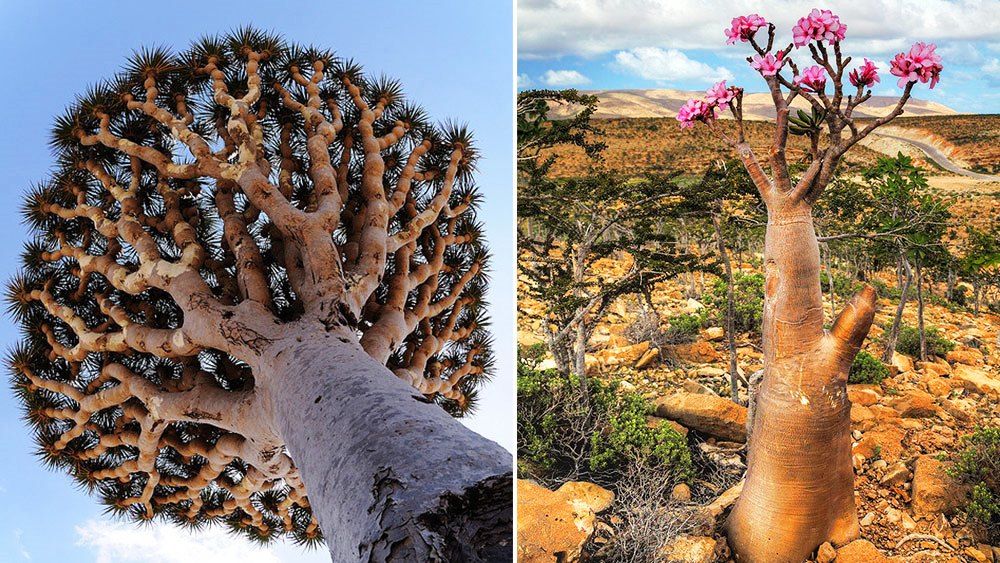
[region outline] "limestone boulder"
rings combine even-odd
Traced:
[[[1000,380],[996,379],[986,372],[978,368],[961,364],[957,364],[951,378],[961,383],[964,388],[970,391],[993,397],[1000,397]]]
[[[706,536],[691,536],[686,535],[675,538],[661,550],[661,560],[665,563],[713,563],[718,560],[719,543],[714,538]]]
[[[697,364],[710,363],[719,360],[720,356],[718,352],[708,341],[698,341],[693,343],[688,343],[665,347],[667,353],[682,361]]]
[[[710,327],[704,330],[704,335],[707,341],[721,341],[724,337],[724,329],[721,327]]]
[[[941,461],[930,455],[923,455],[916,458],[914,462],[912,490],[912,505],[914,516],[921,517],[934,517],[940,513],[949,514],[964,505],[969,488],[947,475],[946,470],[954,463]]]
[[[836,553],[835,563],[895,563],[902,560],[896,558],[889,558],[882,554],[871,542],[862,539],[858,539],[840,548]]]
[[[899,372],[909,372],[914,371],[914,362],[912,358],[906,355],[895,352],[894,351],[893,354],[891,365],[897,368]]]
[[[881,397],[881,387],[874,385],[867,385],[856,384],[852,385],[848,385],[848,397],[852,404],[868,407],[877,403]]]
[[[983,354],[977,349],[966,346],[961,346],[947,353],[946,360],[954,364],[962,364],[974,366],[980,363],[984,360]]]
[[[661,399],[656,403],[656,416],[674,420],[691,429],[726,440],[741,442],[746,442],[746,426],[747,412],[746,408],[727,399],[714,395],[681,392]]]
[[[609,508],[614,498],[614,493],[594,484],[583,482],[568,482],[553,492],[532,481],[518,479],[517,486],[518,516],[517,521],[517,539],[518,561],[522,563],[579,562],[582,548],[594,531],[597,519],[596,514]]]
[[[607,366],[632,365],[645,355],[650,348],[650,342],[643,342],[638,344],[621,347],[609,348],[596,352],[595,356],[602,365]]]
[[[937,406],[935,403],[935,397],[924,391],[917,389],[911,389],[902,394],[898,399],[894,401],[893,406],[899,413],[901,417],[910,418],[925,418],[934,416],[937,410]]]

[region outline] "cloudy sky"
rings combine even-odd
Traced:
[[[825,2],[794,0],[706,0],[696,1],[658,0],[518,0],[517,26],[518,88],[638,89],[663,88],[701,91],[722,78],[753,91],[763,91],[763,83],[744,58],[752,53],[747,43],[726,46],[724,31],[735,16],[757,13],[777,25],[777,40],[782,47],[791,41],[791,27],[813,8],[831,9],[848,28],[843,51],[860,63],[865,56],[878,64],[882,81],[874,90],[875,95],[897,95],[899,90],[888,70],[888,60],[917,41],[937,43],[944,67],[940,84],[930,91],[922,84],[914,91],[917,97],[939,102],[966,113],[999,113],[1000,105],[1000,0],[833,0]]]
[[[87,86],[118,71],[134,48],[161,44],[181,49],[194,39],[250,23],[279,32],[300,43],[326,47],[362,63],[370,72],[400,79],[409,98],[422,105],[433,118],[468,122],[476,137],[482,156],[477,177],[486,199],[482,215],[495,260],[489,296],[496,338],[499,374],[484,392],[482,410],[467,423],[479,432],[513,450],[514,291],[512,270],[501,265],[513,263],[513,84],[512,5],[506,2],[461,3],[444,0],[368,3],[245,0],[218,2],[188,0],[165,2],[0,0],[0,48],[8,65],[0,105],[5,108],[0,145],[0,168],[3,172],[3,200],[0,211],[0,281],[6,281],[16,270],[25,232],[17,212],[24,189],[45,177],[53,163],[47,144],[51,120]],[[0,562],[27,562],[118,563],[232,563],[329,562],[329,555],[283,544],[264,550],[216,529],[194,534],[162,525],[137,528],[108,520],[97,502],[74,486],[67,475],[45,470],[32,455],[35,446],[5,383],[0,382]],[[13,345],[18,335],[10,319],[0,316],[0,353]]]

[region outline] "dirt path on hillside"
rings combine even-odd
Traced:
[[[996,182],[1000,182],[1000,176],[982,174],[970,171],[960,167],[950,160],[940,151],[932,145],[919,141],[893,135],[889,135],[880,133],[874,133],[878,136],[892,139],[906,143],[919,149],[939,165],[945,169],[951,172],[979,180]]]

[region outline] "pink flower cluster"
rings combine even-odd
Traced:
[[[850,72],[849,77],[850,83],[856,87],[871,87],[874,83],[881,82],[877,72],[877,68],[874,63],[865,58],[865,64],[859,67]]]
[[[758,71],[764,76],[771,76],[776,75],[784,63],[783,56],[783,52],[779,51],[776,57],[773,53],[768,53],[762,58],[759,54],[753,56],[751,66]]]
[[[727,37],[727,44],[734,44],[737,40],[747,42],[756,32],[759,28],[767,26],[768,22],[762,17],[757,14],[749,14],[751,15],[737,17],[732,20],[730,29],[724,30]]]
[[[827,79],[824,68],[818,65],[809,67],[804,69],[801,74],[795,77],[794,82],[800,86],[804,90],[808,92],[819,92],[823,91]]]
[[[715,110],[731,107],[734,99],[743,91],[740,87],[732,86],[727,88],[726,81],[720,81],[706,91],[706,98],[702,100],[689,99],[680,109],[676,118],[680,123],[681,129],[693,127],[694,121],[708,121],[716,118]]]
[[[814,40],[819,42],[826,41],[832,44],[843,40],[846,32],[846,25],[840,23],[839,17],[835,15],[829,10],[813,9],[808,16],[799,19],[797,25],[793,27],[793,42],[796,47],[800,47]]]
[[[898,53],[891,62],[890,74],[900,77],[897,83],[900,88],[904,88],[907,83],[919,81],[923,83],[930,82],[930,89],[934,87],[939,80],[939,75],[943,68],[940,57],[935,51],[937,45],[918,42],[913,45],[908,53]]]
[[[726,88],[726,81],[722,81],[707,90],[704,102],[713,107],[717,107],[721,109],[731,105],[732,101],[735,97],[735,92],[738,88]]]
[[[680,122],[681,129],[693,127],[694,121],[699,120],[706,121],[715,118],[715,108],[706,103],[702,100],[689,99],[684,106],[682,106],[678,112],[676,119]]]

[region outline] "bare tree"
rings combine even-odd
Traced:
[[[764,376],[757,399],[745,487],[727,523],[728,541],[739,561],[804,561],[819,544],[829,541],[839,545],[858,537],[860,532],[854,501],[849,412],[846,384],[850,365],[871,327],[876,295],[869,285],[847,303],[830,330],[824,329],[819,249],[811,209],[830,182],[843,155],[868,134],[901,114],[916,81],[936,83],[941,66],[933,45],[916,44],[910,52],[896,56],[891,73],[901,77],[902,95],[889,113],[862,126],[852,118],[852,111],[871,97],[870,87],[877,79],[875,66],[867,62],[848,76],[856,89],[845,93],[844,77],[852,58],[842,56],[840,44],[846,29],[832,12],[814,10],[793,29],[794,42],[774,52],[775,27],[756,14],[734,19],[729,42],[748,41],[757,54],[748,60],[764,77],[776,111],[776,128],[767,161],[769,176],[743,135],[742,89],[719,84],[709,90],[707,100],[690,100],[677,116],[683,128],[702,120],[739,155],[767,206],[768,216],[764,250],[765,298],[763,317]],[[793,181],[785,154],[789,130],[810,136],[811,144],[804,173]],[[736,121],[734,132],[727,133],[715,119],[715,108],[729,106]],[[804,45],[816,66],[800,69],[792,58],[792,50]],[[790,118],[791,102],[800,96],[810,104],[813,112]],[[757,43],[756,31],[767,27],[767,44]],[[827,78],[833,85],[832,97],[826,94]],[[787,66],[794,76],[782,74]]]
[[[83,94],[55,124],[52,144],[58,155],[55,176],[29,194],[24,211],[37,236],[25,249],[23,273],[9,285],[9,302],[22,327],[23,341],[10,357],[18,391],[46,462],[69,472],[113,510],[139,520],[161,518],[189,526],[218,520],[261,541],[287,534],[299,542],[326,541],[334,561],[498,560],[512,556],[512,458],[503,448],[465,428],[452,417],[468,411],[493,366],[483,298],[489,257],[474,213],[480,199],[472,178],[477,152],[465,127],[431,125],[420,109],[404,101],[399,83],[369,78],[352,62],[248,28],[201,40],[181,54],[159,49],[136,52],[123,73]]]

